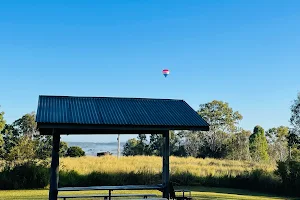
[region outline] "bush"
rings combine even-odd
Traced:
[[[71,171],[60,171],[59,174],[59,187],[63,187],[80,186],[84,186],[86,183],[84,179],[83,181],[84,176],[80,175],[79,174],[79,173],[73,170],[69,170]]]
[[[72,157],[78,157],[85,156],[85,152],[82,150],[83,149],[77,146],[71,146],[73,147],[69,147],[67,151],[67,156]]]
[[[34,162],[30,161],[25,163],[19,164],[11,168],[7,166],[4,169],[0,174],[0,189],[27,189],[44,188],[48,185],[49,181],[50,174],[48,169],[45,167]]]
[[[277,162],[277,170],[274,172],[280,176],[282,184],[282,188],[286,195],[287,194],[288,194],[300,196],[300,190],[299,192],[300,184],[300,163],[299,161],[295,161],[292,160],[283,162],[281,161]]]
[[[61,187],[74,187],[93,186],[98,185],[96,186],[119,185],[141,185],[156,184],[161,182],[161,178],[160,174],[156,174],[150,171],[124,172],[116,172],[112,173],[106,172],[101,172],[95,171],[88,174],[83,175],[73,170],[69,170],[71,171],[66,171],[60,172],[59,185]]]

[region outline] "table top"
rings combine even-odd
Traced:
[[[177,192],[191,192],[191,190],[183,189],[177,189],[173,191]]]
[[[154,190],[158,189],[158,190],[163,188],[162,184],[158,184],[156,185],[132,185],[114,186],[98,186],[80,187],[68,187],[58,188],[58,191],[79,191],[96,190]]]

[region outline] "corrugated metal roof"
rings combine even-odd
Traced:
[[[106,97],[84,97],[62,96],[49,96],[41,95],[39,98],[36,120],[37,123],[76,124],[86,124],[109,125],[120,125],[124,126],[128,125],[139,126],[155,126],[178,127],[182,126],[187,127],[198,127],[209,126],[207,122],[192,109],[184,100],[164,99],[134,98]]]

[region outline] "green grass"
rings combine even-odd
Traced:
[[[261,193],[258,193],[245,190],[234,189],[222,188],[200,187],[183,187],[192,191],[192,195],[194,200],[206,200],[210,199],[223,200],[299,200],[296,198],[278,197]],[[48,195],[48,190],[5,190],[0,192],[0,199],[3,200],[46,200]],[[156,194],[160,196],[162,192],[156,191],[116,191],[113,193],[152,193]],[[64,192],[58,194],[95,194],[96,191],[89,191],[87,192]],[[97,191],[97,194],[106,193],[108,192],[104,191]],[[79,199],[82,200],[84,199]]]

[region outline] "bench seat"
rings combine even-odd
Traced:
[[[109,197],[109,194],[97,194],[95,195],[59,195],[58,198],[61,198],[65,200],[71,198],[96,198],[100,197],[107,198]],[[111,197],[141,197],[149,199],[146,197],[155,197],[158,195],[152,194],[111,194]]]
[[[147,198],[147,200],[169,200],[166,198]],[[143,199],[130,199],[133,200],[145,200]]]

